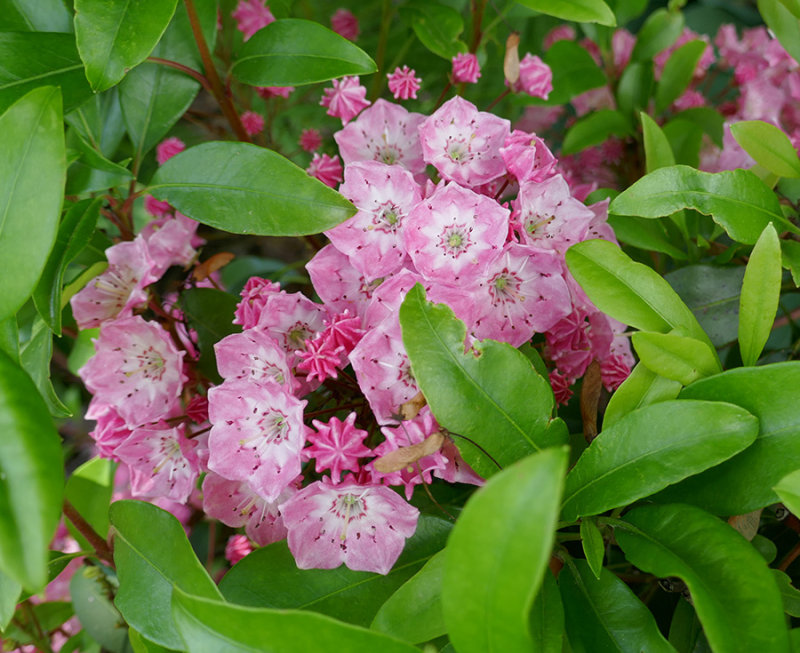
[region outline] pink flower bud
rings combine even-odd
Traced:
[[[452,58],[453,69],[452,70],[452,81],[455,83],[476,83],[481,76],[480,67],[476,55],[469,53],[461,53]]]

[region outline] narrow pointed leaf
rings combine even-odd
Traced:
[[[114,557],[120,584],[115,603],[127,623],[149,639],[168,648],[183,648],[183,644],[171,616],[170,604],[173,587],[184,589],[199,597],[221,599],[221,594],[197,558],[181,525],[175,517],[154,505],[140,501],[126,500],[113,503],[110,509],[110,520],[115,529]]]
[[[713,375],[722,371],[716,352],[705,342],[693,338],[671,333],[665,334],[640,331],[633,334],[632,343],[641,363],[658,375],[688,385],[700,378]]]
[[[78,50],[85,65],[87,79],[95,92],[106,90],[120,81],[130,69],[141,63],[152,51],[164,32],[176,9],[177,0],[75,0],[75,31]]]
[[[360,653],[366,651],[380,651],[384,653],[414,653],[419,650],[412,645],[366,629],[341,622],[326,616],[307,612],[243,607],[188,594],[176,586],[172,599],[172,614],[187,650],[197,653],[217,653],[221,651],[233,653],[258,653],[266,650],[272,653],[328,653],[333,650],[345,653]]]
[[[730,526],[696,507],[676,504],[661,506],[646,506],[634,509],[624,519],[632,525],[632,529],[617,528],[614,533],[628,560],[644,571],[663,578],[677,576],[687,584],[695,608],[712,649],[720,651],[755,651],[788,653],[790,649],[779,590],[765,562],[754,548]]]
[[[657,375],[639,362],[634,368],[629,376],[617,389],[612,396],[606,409],[603,420],[603,428],[607,428],[632,411],[646,405],[676,398],[681,391],[681,383]]]
[[[618,215],[634,215],[647,218],[653,218],[669,215],[679,210],[689,208],[712,217],[734,240],[746,244],[754,244],[769,222],[799,234],[799,229],[784,218],[775,194],[752,172],[740,169],[715,173],[702,172],[683,165],[660,168],[640,179],[611,202],[609,211]]]
[[[607,4],[602,0],[519,0],[520,4],[545,14],[569,21],[580,22],[591,22],[609,26],[616,26],[616,18]]]
[[[533,650],[529,624],[529,614],[550,559],[567,457],[567,448],[550,448],[518,462],[492,478],[470,498],[454,527],[446,551],[446,563],[442,594],[443,611],[451,642],[461,653]]]
[[[583,453],[566,478],[562,519],[572,521],[581,516],[598,514],[648,496],[671,484],[718,464],[752,444],[758,432],[758,420],[740,407],[722,402],[674,400],[649,405],[632,412],[601,432]]]
[[[32,293],[45,265],[56,236],[65,180],[66,161],[60,91],[52,87],[42,87],[34,90],[19,100],[0,117],[0,239],[0,256],[4,269],[15,271],[4,278],[3,291],[0,295],[0,320],[4,320],[15,313]]]
[[[757,5],[764,22],[775,35],[784,48],[796,61],[800,59],[800,21],[788,7],[785,2],[778,0],[758,0]]]
[[[683,14],[678,11],[669,11],[665,9],[658,9],[648,16],[637,35],[637,39],[631,54],[631,61],[634,62],[647,60],[671,46],[677,39],[683,30],[684,22]]]
[[[785,613],[793,617],[800,617],[800,591],[792,585],[792,580],[790,576],[784,572],[778,569],[770,569],[775,579],[780,591]]]
[[[37,315],[31,328],[30,338],[20,350],[20,363],[36,385],[47,406],[50,413],[53,417],[68,417],[72,414],[56,393],[51,380],[51,364],[53,340],[53,333],[42,319]]]
[[[562,653],[564,640],[564,610],[557,583],[555,578],[551,573],[545,572],[542,584],[537,594],[530,612],[529,624],[531,637],[535,651],[542,653]]]
[[[47,579],[48,546],[53,536],[60,516],[64,479],[60,440],[51,420],[47,407],[29,376],[4,353],[0,352],[0,471],[0,570],[31,592],[38,592],[45,586]]]
[[[650,116],[641,111],[640,118],[643,130],[643,139],[646,163],[646,172],[649,173],[659,168],[670,166],[675,164],[674,156],[669,142],[661,129],[658,125]]]
[[[768,170],[778,176],[794,178],[800,177],[800,159],[795,148],[785,133],[777,127],[764,121],[754,120],[738,122],[730,126],[731,133],[739,144],[761,165]]]
[[[448,306],[426,303],[424,289],[418,284],[407,295],[399,312],[404,344],[410,360],[413,374],[439,423],[445,428],[468,438],[482,447],[496,462],[463,438],[453,438],[463,457],[477,473],[486,478],[506,466],[542,448],[563,443],[563,434],[550,419],[554,399],[548,382],[537,373],[528,359],[518,350],[504,343],[486,340],[475,346],[477,352],[464,353],[465,327]]]
[[[354,207],[342,196],[275,152],[246,143],[222,142],[209,142],[188,149],[172,158],[159,168],[148,189],[156,198],[167,201],[182,213],[200,222],[233,233],[260,235],[290,236],[317,233],[331,228],[354,214]]]
[[[580,523],[580,533],[583,551],[589,567],[596,578],[599,579],[601,571],[603,567],[603,561],[605,553],[605,546],[603,537],[595,521],[590,518],[583,518]]]
[[[679,47],[671,54],[664,67],[656,89],[656,111],[660,113],[666,110],[686,89],[692,80],[696,67],[708,44],[704,41],[698,39],[684,44]]]
[[[296,86],[321,82],[348,75],[360,75],[372,73],[377,70],[375,63],[365,52],[343,37],[315,22],[298,19],[282,19],[274,22],[259,31],[245,43],[231,70],[234,77],[247,84],[258,86]]]
[[[13,616],[22,591],[21,584],[0,570],[0,633],[7,628]]]
[[[796,516],[800,513],[800,468],[782,478],[773,488],[780,499],[791,512]]]
[[[595,576],[587,563],[582,560],[574,560],[566,565],[559,575],[559,586],[564,606],[567,635],[574,650],[615,652],[622,653],[639,653],[643,651],[658,653],[674,652],[674,648],[662,636],[652,614],[627,585],[606,569],[601,570],[599,577]]]
[[[778,307],[782,278],[780,241],[774,227],[770,224],[765,229],[753,249],[745,271],[740,302],[739,319],[739,343],[743,365],[749,366],[755,365],[770,335]]]

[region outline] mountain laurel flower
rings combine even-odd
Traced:
[[[252,552],[253,548],[252,544],[247,536],[239,534],[229,537],[225,550],[225,559],[233,566]]]
[[[547,100],[552,89],[552,72],[549,66],[537,56],[527,53],[520,63],[520,72],[519,79],[512,85],[512,90],[516,92],[523,92],[533,97]]]
[[[306,171],[310,176],[314,177],[331,188],[335,188],[343,180],[343,168],[337,154],[332,157],[327,154],[321,154],[315,153]]]
[[[319,130],[312,128],[302,129],[299,141],[299,144],[302,149],[307,152],[313,152],[321,146],[322,142],[322,138]]]
[[[267,25],[275,21],[275,17],[262,0],[240,0],[236,8],[231,14],[237,23],[237,28],[243,35],[245,41],[249,40],[254,34]]]
[[[355,15],[350,11],[344,8],[341,8],[336,10],[330,19],[331,29],[342,37],[352,41],[356,40],[359,34],[359,22]]]
[[[291,93],[296,89],[292,86],[270,86],[268,87],[255,87],[256,92],[262,99],[267,100],[272,97],[280,97],[287,99]]]
[[[168,160],[186,149],[185,143],[176,137],[170,137],[159,143],[156,147],[156,158],[159,165],[163,165]]]
[[[264,118],[258,113],[251,111],[245,111],[240,117],[242,125],[249,136],[253,136],[262,132],[264,128],[265,124]]]
[[[452,58],[452,73],[451,75],[453,83],[476,83],[481,75],[480,67],[476,55],[471,53],[461,53]]]
[[[342,355],[345,350],[343,346],[333,346],[328,339],[319,337],[306,341],[304,350],[298,350],[295,354],[300,360],[297,364],[297,369],[306,373],[306,379],[310,382],[315,378],[322,382],[328,378],[338,378],[337,370],[342,364]]]
[[[393,73],[387,74],[388,82],[388,87],[395,99],[407,100],[408,98],[417,99],[417,93],[421,84],[421,78],[415,77],[415,70],[409,68],[404,64],[403,68],[397,67]]]
[[[324,88],[324,94],[320,102],[321,106],[327,107],[327,114],[341,119],[343,125],[347,123],[366,107],[371,104],[366,98],[367,89],[360,84],[359,76],[351,76],[332,80],[332,88]]]
[[[351,412],[343,422],[334,416],[326,423],[317,420],[313,420],[314,429],[308,429],[306,433],[306,439],[312,444],[304,449],[302,453],[304,460],[316,459],[315,469],[319,474],[325,470],[331,470],[331,481],[335,484],[340,483],[342,473],[347,470],[355,472],[360,469],[359,458],[374,456],[373,452],[363,444],[363,440],[368,436],[368,432],[355,427],[356,412]]]

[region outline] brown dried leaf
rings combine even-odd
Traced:
[[[736,515],[732,516],[728,519],[728,523],[748,540],[751,541],[757,533],[760,523],[760,519],[763,508],[743,515]]]
[[[235,258],[234,254],[227,252],[220,252],[210,257],[196,266],[193,272],[193,276],[195,280],[200,281],[204,280],[212,274],[225,266]]]
[[[421,391],[405,403],[401,405],[399,413],[402,420],[411,420],[415,418],[423,407],[427,405],[427,401]]]
[[[518,33],[512,32],[508,37],[506,43],[506,50],[504,60],[503,69],[506,80],[512,85],[519,80],[520,72],[520,64],[518,52],[518,47],[520,40]]]
[[[442,446],[445,440],[444,435],[440,432],[434,432],[421,443],[403,447],[382,456],[374,461],[374,469],[381,473],[390,473],[399,471],[421,459],[438,451]]]
[[[599,402],[603,386],[602,385],[601,369],[598,361],[594,360],[589,366],[584,374],[580,399],[580,407],[583,424],[583,431],[586,441],[590,443],[597,435],[597,419]]]

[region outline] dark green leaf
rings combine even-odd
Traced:
[[[170,159],[156,172],[149,190],[156,198],[167,201],[182,213],[205,224],[234,233],[261,235],[299,235],[317,233],[331,228],[356,213],[352,204],[335,191],[310,176],[303,170],[275,152],[246,143],[222,142],[209,142],[188,149]]]
[[[410,579],[395,592],[379,609],[370,627],[375,630],[415,644],[425,642],[445,634],[447,630],[442,613],[441,592],[445,558],[442,551],[435,555]]]
[[[33,3],[29,0],[0,0],[0,31],[60,32],[72,32],[72,17],[62,0],[37,0]]]
[[[0,117],[0,217],[0,259],[5,269],[15,271],[4,278],[3,291],[0,295],[0,321],[16,313],[32,293],[45,265],[56,236],[64,186],[66,161],[60,94],[57,88],[43,87],[34,90],[18,101]]]
[[[654,218],[672,214],[676,211],[688,208],[710,216],[728,232],[733,239],[746,244],[754,244],[769,222],[796,233],[800,230],[783,217],[777,197],[752,172],[740,169],[715,173],[702,172],[683,165],[678,165],[655,170],[635,183],[612,201],[608,211],[620,215],[635,215],[647,218]]]
[[[785,653],[789,651],[788,632],[784,621],[781,597],[776,584],[765,562],[750,544],[728,525],[698,508],[682,505],[650,506],[635,508],[624,517],[634,528],[615,528],[616,537],[628,560],[644,571],[663,577],[677,576],[687,584],[694,605],[712,649],[720,651],[756,651]]]
[[[108,158],[113,157],[125,133],[125,128],[120,105],[118,89],[114,88],[103,93],[97,94],[65,116],[65,121],[96,149]]]
[[[184,589],[204,598],[222,598],[218,589],[196,557],[181,525],[171,514],[151,504],[139,501],[126,500],[113,503],[110,509],[110,520],[115,529],[114,559],[120,584],[115,603],[127,623],[149,639],[168,648],[183,648],[181,639],[171,617],[170,603],[173,587]]]
[[[549,93],[547,105],[563,104],[585,91],[602,86],[608,81],[602,69],[598,66],[587,50],[573,41],[561,40],[553,44],[542,57],[551,69],[553,90]]]
[[[561,653],[563,649],[564,631],[564,611],[557,583],[553,575],[545,572],[542,584],[531,608],[529,623],[531,637],[536,651],[540,653]]]
[[[0,432],[3,436],[0,440],[0,569],[27,589],[33,592],[41,590],[47,582],[47,550],[60,517],[64,478],[60,441],[49,416],[49,411],[30,377],[4,353],[0,352]]]
[[[34,605],[30,604],[26,607],[18,606],[13,622],[3,634],[4,638],[22,644],[33,644],[42,640],[35,640],[33,633],[41,632],[49,632],[56,629],[74,615],[71,603],[66,601],[52,601]]]
[[[271,653],[328,653],[333,650],[343,653],[362,653],[366,651],[380,651],[384,653],[415,653],[419,650],[411,645],[378,633],[338,621],[329,617],[307,612],[244,607],[190,595],[175,587],[172,600],[172,613],[186,647],[194,653],[212,653],[227,652],[257,653],[267,651]]]
[[[785,613],[793,617],[800,617],[800,591],[791,584],[791,578],[784,572],[778,569],[771,569],[780,591],[783,603]]]
[[[59,226],[56,241],[33,293],[33,300],[39,313],[56,335],[61,335],[62,289],[64,274],[67,266],[88,243],[94,232],[103,200],[100,198],[83,200],[74,204],[64,216]]]
[[[700,127],[704,133],[708,135],[717,146],[721,148],[723,145],[723,126],[725,119],[718,111],[710,107],[693,107],[675,114],[675,119],[694,124]]]
[[[715,350],[706,342],[674,333],[657,333],[640,331],[633,334],[632,342],[641,363],[658,375],[688,385],[698,379],[720,373],[722,369]]]
[[[377,70],[375,63],[365,52],[343,37],[315,22],[298,19],[281,19],[267,25],[246,42],[230,71],[239,81],[256,86],[296,86],[321,82],[347,75],[360,75],[372,73]]]
[[[575,153],[594,145],[598,145],[606,140],[612,135],[624,137],[634,133],[630,122],[621,111],[606,109],[601,109],[590,113],[578,120],[566,133],[561,151],[565,155]]]
[[[637,39],[631,55],[631,62],[643,61],[651,59],[657,54],[671,46],[677,39],[683,30],[684,18],[681,12],[658,9],[649,15],[637,35]]]
[[[783,47],[796,61],[800,60],[800,21],[780,0],[758,0],[757,5],[765,23],[773,32]]]
[[[418,284],[407,294],[400,311],[403,339],[414,376],[439,423],[445,428],[468,438],[482,447],[496,462],[463,438],[456,436],[455,441],[462,455],[478,474],[486,478],[498,471],[498,465],[504,467],[542,448],[562,443],[561,434],[551,424],[553,397],[548,382],[536,373],[528,359],[520,352],[506,343],[486,340],[476,345],[473,352],[464,353],[465,327],[448,306],[426,303],[424,289]]]
[[[797,411],[796,388],[800,386],[800,363],[788,362],[764,366],[730,370],[716,376],[698,381],[682,391],[681,398],[729,402],[740,406],[757,417],[761,423],[757,440],[746,450],[718,466],[666,490],[657,497],[661,501],[682,501],[700,506],[716,514],[727,515],[744,514],[778,501],[778,497],[772,489],[784,476],[797,469],[800,458],[800,416]]]
[[[53,334],[45,322],[38,315],[33,323],[30,338],[20,350],[20,362],[23,368],[32,378],[45,402],[51,415],[55,417],[68,417],[72,414],[57,395],[53,387],[50,376],[50,366],[52,355],[52,346]]]
[[[105,90],[118,83],[128,71],[142,62],[151,52],[161,37],[175,12],[178,0],[75,0],[75,30],[78,49],[86,69],[86,76],[93,89],[97,92]]]
[[[675,156],[675,163],[696,168],[699,164],[699,154],[703,138],[703,131],[702,126],[681,118],[675,118],[663,125],[663,131],[669,142]]]
[[[70,595],[73,607],[81,625],[91,637],[112,653],[122,653],[128,650],[128,636],[124,621],[112,602],[113,588],[100,568],[91,566],[83,566],[73,574],[69,584]]]
[[[606,569],[602,569],[599,578],[595,577],[588,564],[582,560],[569,561],[559,575],[559,585],[564,606],[567,636],[574,651],[603,651],[624,653],[657,652],[669,652],[674,650],[661,634],[652,614],[624,582]]]
[[[692,653],[697,650],[696,645],[698,638],[702,632],[702,627],[694,609],[690,603],[686,600],[679,600],[676,606],[670,623],[669,636],[669,642],[677,649],[679,653]]]
[[[620,110],[625,116],[629,116],[648,107],[654,84],[654,71],[652,62],[642,62],[632,63],[627,66],[620,77],[616,92],[617,104]]]
[[[102,538],[106,538],[109,527],[108,511],[114,487],[113,483],[116,466],[111,460],[95,457],[74,470],[67,481],[65,492],[65,497]],[[91,549],[90,545],[77,530],[72,527],[71,531],[84,549]]]
[[[609,3],[616,16],[617,24],[621,26],[638,17],[644,12],[648,4],[648,0],[611,0]]]
[[[200,352],[199,368],[211,379],[219,382],[222,378],[218,375],[213,345],[228,335],[241,331],[241,327],[232,323],[238,299],[229,293],[211,288],[194,288],[182,293],[180,303],[183,311],[190,325],[198,333],[198,345]]]
[[[739,122],[730,126],[731,133],[739,144],[743,148],[762,166],[777,176],[786,177],[800,177],[800,159],[795,148],[785,133],[777,127],[769,123],[757,120]]]
[[[584,555],[589,567],[596,578],[599,580],[601,572],[603,568],[603,561],[605,554],[605,545],[602,534],[597,526],[596,522],[592,518],[588,517],[581,520],[580,525],[580,534]]]
[[[449,61],[460,52],[465,50],[465,46],[458,39],[464,28],[462,17],[455,9],[431,0],[412,0],[403,4],[400,9],[400,13],[410,22],[412,28],[422,44],[431,52]]]
[[[17,365],[19,362],[19,333],[16,315],[12,315],[4,320],[0,321],[0,350],[4,351]]]
[[[616,20],[613,12],[603,0],[518,0],[521,4],[539,12],[569,21],[598,23],[612,27],[616,26]]]
[[[630,216],[623,216],[609,215],[608,222],[614,230],[615,234],[620,242],[649,251],[655,251],[664,253],[677,260],[686,260],[687,256],[684,251],[669,241],[666,231],[658,221]]]
[[[127,184],[133,179],[133,175],[128,169],[105,158],[78,134],[73,131],[70,135],[80,154],[80,158],[69,165],[65,194],[79,196],[116,187],[123,184]]]
[[[628,377],[615,391],[606,409],[603,420],[603,428],[608,428],[622,417],[632,411],[646,405],[676,398],[681,390],[681,386],[679,382],[664,378],[654,373],[639,362]]]
[[[128,628],[128,634],[129,640],[134,653],[167,653],[173,649],[167,649],[149,640],[143,636],[137,631],[132,628]]]
[[[14,614],[16,606],[19,600],[22,589],[22,587],[17,581],[0,571],[0,632],[4,631],[8,626]]]
[[[656,91],[656,111],[660,113],[666,110],[677,98],[681,96],[691,82],[698,63],[708,45],[705,41],[697,39],[684,44],[677,48],[670,56],[664,66]]]
[[[740,407],[722,402],[673,400],[655,403],[633,411],[600,433],[583,453],[567,477],[564,491],[563,520],[572,521],[581,516],[598,514],[648,496],[667,486],[722,462],[752,444],[758,434],[758,420]]]
[[[458,519],[448,542],[442,596],[443,611],[451,643],[462,653],[493,651],[530,651],[533,645],[529,625],[529,614],[550,559],[567,457],[566,447],[548,449],[523,459],[493,477],[471,497]]]

